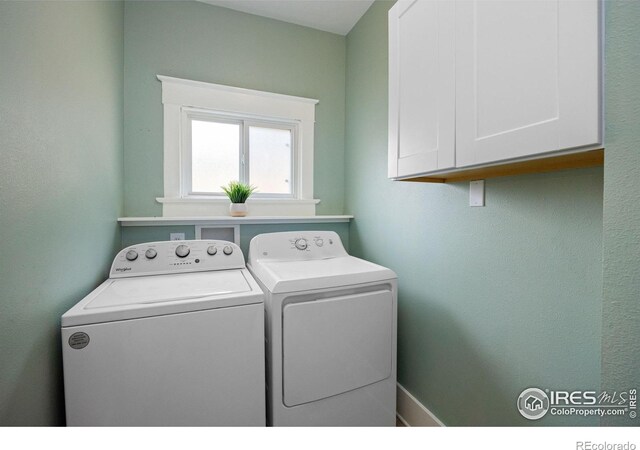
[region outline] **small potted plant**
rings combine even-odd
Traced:
[[[222,189],[231,201],[230,210],[230,215],[234,217],[243,217],[247,215],[248,209],[245,202],[256,189],[256,188],[250,185],[236,181],[232,181],[226,186],[221,186]]]

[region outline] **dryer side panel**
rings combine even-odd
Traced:
[[[393,361],[394,325],[393,294],[389,289],[329,298],[320,300],[287,304],[283,310],[283,403],[290,407],[333,396],[386,379],[392,375]]]

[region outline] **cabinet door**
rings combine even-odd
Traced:
[[[456,2],[456,164],[461,167],[601,143],[600,96],[600,35],[599,2],[595,0],[461,0]]]
[[[401,0],[389,11],[389,177],[394,178],[454,167],[455,163],[454,143],[455,135],[455,2],[444,0]]]

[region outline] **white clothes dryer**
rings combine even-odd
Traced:
[[[250,246],[248,268],[265,292],[267,355],[267,423],[273,426],[395,426],[396,406],[396,358],[397,276],[392,270],[347,254],[338,235],[329,231],[310,231],[263,234],[253,237]]]
[[[62,316],[62,340],[67,426],[265,426],[264,323],[263,292],[246,269],[241,249],[234,244],[224,241],[188,241],[156,242],[130,246],[119,252],[112,264],[110,278]]]

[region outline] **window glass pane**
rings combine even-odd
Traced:
[[[262,193],[292,194],[292,182],[291,178],[292,168],[292,135],[291,130],[286,130],[273,128],[250,126],[249,133],[249,146],[250,164],[249,178],[252,185],[257,187],[257,192]]]
[[[191,120],[192,136],[191,142],[192,170],[192,192],[222,192],[221,187],[231,181],[240,179],[239,169],[240,153],[240,124],[221,123],[197,120]]]

